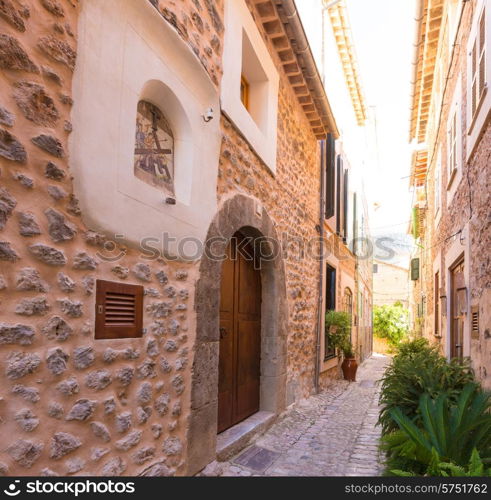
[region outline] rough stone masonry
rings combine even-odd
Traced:
[[[194,296],[200,262],[143,261],[138,252],[121,244],[105,245],[112,238],[86,225],[75,194],[70,164],[72,81],[77,61],[77,19],[83,3],[76,0],[4,0],[0,2],[0,256],[0,428],[5,441],[0,451],[0,472],[5,475],[177,475],[186,473],[187,423],[191,412],[190,391],[196,323]],[[227,118],[221,117],[222,137],[217,197],[220,206],[238,193],[260,199],[279,233],[307,239],[317,237],[319,178],[319,148],[308,120],[282,67],[273,43],[262,33],[280,73],[277,174],[275,179]],[[306,397],[313,392],[317,307],[318,261],[293,255],[285,259],[285,273],[288,329],[286,371],[289,403]],[[224,25],[224,2],[205,0],[150,0],[165,21],[171,24],[201,63],[218,89],[221,80]],[[136,283],[144,285],[144,333],[143,339],[94,341],[94,299],[96,279]],[[115,263],[102,257],[123,254]],[[324,383],[334,374],[326,372]],[[347,261],[348,272],[355,264]]]

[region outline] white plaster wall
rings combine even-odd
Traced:
[[[79,50],[73,90],[74,104],[72,115],[74,130],[70,142],[70,155],[75,181],[75,192],[80,201],[86,223],[90,228],[124,236],[126,244],[138,246],[143,238],[153,238],[152,247],[161,248],[164,231],[177,240],[191,237],[203,241],[217,207],[216,188],[221,135],[219,125],[220,110],[218,93],[197,58],[174,30],[149,3],[131,0],[84,0],[79,23]],[[133,157],[137,104],[142,97],[150,100],[161,107],[172,126],[175,138],[175,171],[176,205],[166,205],[164,192],[134,177]],[[210,106],[215,112],[215,118],[207,124],[201,116]],[[177,256],[177,243],[170,243],[168,255]]]

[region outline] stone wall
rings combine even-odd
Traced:
[[[434,295],[434,275],[433,262],[440,262],[440,285],[448,294],[447,271],[454,262],[446,262],[445,255],[456,241],[460,241],[466,260],[465,264],[468,269],[469,312],[466,318],[466,323],[470,336],[471,306],[478,306],[480,311],[480,327],[478,337],[470,339],[470,356],[477,375],[488,388],[491,383],[491,326],[487,312],[490,304],[491,274],[490,242],[491,238],[491,214],[489,201],[491,170],[490,158],[491,144],[491,125],[485,125],[481,138],[472,156],[466,163],[467,134],[462,135],[462,177],[451,202],[447,207],[447,186],[449,181],[447,166],[447,123],[454,93],[461,76],[462,94],[462,104],[461,108],[462,130],[467,130],[467,110],[469,97],[467,93],[467,45],[474,9],[466,4],[455,46],[455,52],[445,93],[443,97],[440,130],[436,130],[438,113],[434,110],[433,126],[430,130],[429,157],[434,159],[429,166],[428,179],[426,190],[428,203],[425,222],[425,235],[421,243],[422,275],[413,298],[417,304],[422,292],[426,298],[426,316],[421,319],[423,332],[433,342],[441,343],[442,350],[447,349],[448,335],[448,319],[445,315],[440,318],[441,338],[434,338],[435,317],[434,312],[435,301],[440,299]],[[438,147],[442,152],[441,206],[442,214],[439,223],[435,220],[435,167]]]
[[[182,470],[185,453],[186,418],[189,411],[189,382],[194,330],[193,296],[197,265],[142,260],[137,251],[106,243],[106,236],[92,231],[85,226],[73,192],[70,170],[68,140],[71,130],[70,117],[72,72],[76,63],[78,2],[66,0],[6,0],[0,4],[0,89],[0,298],[1,426],[4,443],[0,455],[2,473],[16,475],[58,474],[103,475],[137,474],[168,475]],[[145,285],[144,339],[107,341],[93,341],[95,278],[136,283]],[[113,262],[105,258],[124,255]]]
[[[213,83],[218,87],[222,76],[222,62],[221,58],[223,46],[224,23],[223,25],[224,0],[149,0],[161,14],[177,31],[185,42],[186,41],[203,66],[208,72]]]
[[[0,362],[1,366],[0,425],[6,443],[0,452],[0,471],[10,475],[165,475],[182,474],[186,469],[187,424],[190,413],[190,384],[196,323],[193,299],[200,263],[180,263],[143,259],[136,250],[111,242],[112,237],[86,227],[73,190],[69,157],[69,147],[72,73],[76,63],[78,0],[5,0],[0,3],[0,163]],[[220,206],[239,192],[261,200],[278,233],[305,243],[316,238],[319,210],[320,163],[318,143],[285,75],[281,73],[278,131],[278,169],[274,178],[229,121],[222,116],[223,139],[217,196]],[[287,402],[294,402],[313,392],[318,291],[318,262],[306,246],[302,255],[292,249],[284,254],[288,312]],[[223,36],[223,1],[191,0],[184,2],[151,0],[167,21],[172,24],[198,57],[216,86],[220,85]],[[144,284],[144,339],[94,341],[95,279]],[[343,265],[354,276],[354,260],[349,257]]]
[[[289,317],[288,322],[287,404],[306,397],[313,392],[316,340],[319,264],[315,257],[317,232],[315,227],[319,222],[320,154],[317,140],[311,131],[311,127],[284,72],[274,44],[258,22],[259,29],[280,72],[280,84],[278,110],[278,149],[277,170],[274,177],[229,120],[222,115],[222,147],[219,167],[218,196],[219,207],[236,194],[242,193],[260,200],[268,214],[274,222],[276,230],[286,249],[284,254]],[[154,0],[159,10],[166,19],[173,24],[198,57],[214,82],[218,85],[222,73],[221,54],[223,43],[224,1],[212,2],[208,0],[181,2],[177,9],[174,1]],[[355,277],[355,259],[337,237],[333,237],[335,244],[332,250],[342,260],[341,269],[351,276]],[[332,377],[338,374],[337,370],[325,374],[327,386]],[[253,17],[257,18],[253,2],[248,2]],[[299,251],[298,241],[302,241],[303,249]]]
[[[266,211],[274,222],[276,231],[283,243],[288,305],[288,322],[287,405],[309,396],[314,391],[314,375],[316,355],[316,334],[318,309],[319,263],[316,254],[318,233],[316,227],[319,223],[320,163],[320,149],[309,123],[285,74],[273,43],[260,25],[261,33],[280,72],[280,84],[278,108],[278,149],[277,170],[274,177],[240,134],[226,118],[222,118],[223,140],[219,171],[218,196],[220,204],[238,192],[260,199]],[[341,268],[355,278],[355,259],[337,237],[333,237],[335,248],[329,249],[342,260]],[[331,379],[338,375],[338,369],[322,375],[328,386]],[[254,8],[249,1],[251,11],[254,15]],[[300,251],[298,242],[303,242]]]

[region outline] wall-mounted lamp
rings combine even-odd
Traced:
[[[214,119],[214,111],[212,107],[208,108],[202,116],[204,121],[207,123]]]

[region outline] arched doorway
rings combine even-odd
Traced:
[[[196,335],[191,386],[191,412],[187,437],[187,475],[193,475],[216,458],[218,423],[221,285],[224,259],[231,240],[237,231],[253,240],[255,248],[262,244],[261,254],[271,255],[266,259],[261,258],[260,275],[261,287],[260,356],[260,385],[259,410],[279,415],[286,406],[287,329],[288,313],[284,264],[278,237],[273,222],[264,208],[259,212],[256,200],[240,193],[224,202],[209,228],[206,240],[206,248],[201,261],[199,278],[196,285],[195,301],[196,319]]]
[[[219,372],[218,395],[218,432],[222,432],[260,410],[260,373],[261,351],[261,274],[253,246],[244,234],[237,232],[231,240],[227,250],[226,259],[223,263],[221,283],[220,316]]]

